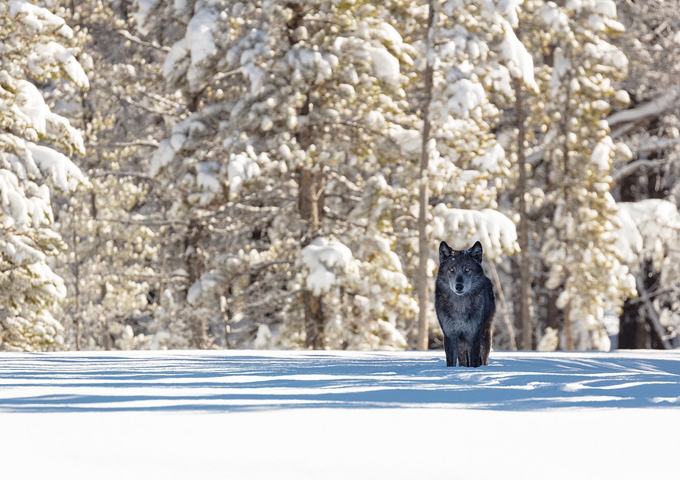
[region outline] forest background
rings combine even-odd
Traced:
[[[680,321],[680,228],[678,171],[680,166],[680,6],[677,1],[543,0],[386,0],[233,1],[227,0],[2,0],[0,12],[0,350],[240,348],[393,349],[442,347],[431,298],[440,240],[460,250],[480,240],[485,250],[485,267],[497,290],[495,350],[608,350],[614,348],[678,348]]]

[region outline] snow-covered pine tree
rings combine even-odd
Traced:
[[[626,266],[622,264],[614,236],[616,225],[616,204],[610,192],[612,183],[610,174],[614,157],[626,152],[627,148],[618,148],[609,135],[609,126],[604,119],[610,108],[609,99],[618,97],[613,81],[624,76],[628,65],[625,55],[608,41],[609,36],[623,32],[623,27],[616,19],[616,6],[612,0],[583,1],[568,0],[563,7],[551,2],[543,4],[535,20],[552,34],[553,61],[551,83],[545,102],[548,118],[547,133],[544,140],[544,156],[549,172],[545,201],[554,206],[550,227],[546,231],[542,246],[542,256],[550,271],[547,288],[562,289],[556,305],[565,312],[564,345],[566,349],[608,349],[609,343],[601,322],[605,309],[619,310],[625,297],[635,295],[635,283]]]
[[[167,315],[159,323],[153,314],[163,292],[173,288],[177,278],[170,275],[161,259],[169,247],[163,243],[173,225],[163,217],[164,193],[148,175],[150,157],[164,134],[165,119],[175,116],[181,99],[166,95],[161,69],[165,51],[154,38],[144,41],[135,36],[134,20],[123,4],[116,2],[71,2],[64,11],[64,19],[80,33],[81,59],[90,80],[90,89],[86,92],[74,90],[68,99],[61,99],[57,105],[71,121],[83,131],[85,144],[90,154],[86,157],[75,157],[74,162],[89,175],[94,188],[56,199],[58,222],[56,228],[70,247],[69,253],[55,261],[55,270],[64,278],[70,294],[56,317],[66,326],[65,338],[70,347],[79,349],[144,348],[151,345],[150,336],[167,329]],[[178,346],[185,345],[178,339]]]
[[[669,234],[677,223],[677,206],[674,213],[671,204],[677,205],[680,200],[680,185],[677,181],[680,169],[680,91],[678,87],[676,66],[680,60],[680,2],[655,0],[644,2],[629,2],[618,0],[617,5],[620,19],[627,31],[616,39],[616,43],[629,59],[629,75],[620,83],[629,95],[630,102],[608,117],[614,139],[623,142],[630,148],[632,156],[613,166],[612,176],[616,183],[612,193],[618,201],[635,203],[621,203],[620,215],[629,215],[640,228],[644,255],[640,256],[638,251],[632,256],[629,265],[636,278],[640,298],[631,299],[624,304],[618,335],[619,348],[661,348],[678,345],[678,300],[680,296],[680,284],[673,271],[677,261],[676,243]],[[625,239],[634,231],[629,221],[621,231]]]
[[[680,214],[676,205],[670,201],[659,199],[646,199],[638,202],[618,202],[618,216],[620,225],[617,231],[617,245],[623,253],[623,258],[636,278],[636,284],[640,297],[627,303],[622,314],[622,326],[629,322],[641,324],[631,332],[619,332],[620,348],[661,348],[668,349],[677,348],[680,344],[680,299],[678,286],[680,282],[680,252],[676,247],[680,240]],[[640,334],[646,330],[645,323],[651,327],[649,334]],[[613,325],[615,331],[617,326]]]
[[[537,13],[544,4],[544,0],[524,0],[517,11],[517,21],[512,24],[513,29],[533,61],[533,83],[513,78],[512,91],[504,96],[494,95],[494,102],[503,106],[503,112],[496,127],[497,135],[512,166],[511,175],[507,178],[505,190],[498,202],[500,210],[513,219],[517,226],[518,241],[521,252],[517,261],[504,262],[498,270],[500,280],[505,290],[509,307],[514,316],[514,327],[510,325],[506,336],[502,336],[503,346],[528,350],[534,347],[534,332],[543,330],[544,325],[553,326],[553,322],[558,322],[556,311],[545,307],[552,306],[557,295],[543,287],[545,281],[540,260],[541,228],[545,229],[547,205],[544,201],[547,170],[545,163],[541,161],[543,136],[545,132],[545,92],[549,90],[551,69],[544,63],[550,60],[552,36],[549,30],[536,24]],[[502,312],[503,303],[499,301],[500,315],[503,319],[511,317],[510,312]]]
[[[240,343],[253,341],[258,324],[266,325],[259,339],[271,338],[274,344],[287,346],[375,348],[382,346],[405,347],[405,340],[395,327],[405,328],[416,311],[399,257],[392,252],[391,212],[381,213],[391,202],[386,183],[402,151],[390,132],[408,124],[401,66],[411,64],[412,49],[385,19],[390,11],[400,9],[398,3],[336,2],[326,0],[310,2],[189,2],[184,12],[188,21],[184,37],[174,44],[165,63],[165,76],[170,86],[180,89],[189,100],[190,111],[158,149],[151,171],[179,194],[172,211],[204,233],[186,246],[191,254],[199,253],[207,271],[192,275],[186,300],[213,308],[222,296],[222,315],[234,329],[230,341]],[[145,29],[153,28],[142,13],[138,18]],[[371,198],[361,194],[369,190],[376,194]],[[164,5],[155,1],[156,12]]]
[[[60,17],[43,8],[24,0],[12,0],[0,3],[0,289],[0,350],[33,350],[56,348],[63,342],[62,325],[54,319],[50,311],[56,303],[65,297],[64,281],[49,267],[48,258],[63,252],[65,246],[59,235],[52,229],[53,215],[50,198],[52,189],[70,193],[87,179],[63,152],[85,154],[82,136],[68,121],[50,110],[38,86],[55,86],[61,77],[83,88],[88,88],[88,79],[75,57],[76,50],[65,46],[73,37],[73,32]]]
[[[514,223],[498,211],[498,194],[502,186],[502,179],[509,175],[510,164],[493,132],[499,113],[499,104],[513,99],[512,78],[535,90],[532,59],[514,32],[520,2],[505,2],[500,6],[490,2],[460,1],[444,1],[437,5],[439,13],[434,20],[434,39],[427,43],[436,46],[428,51],[421,45],[421,72],[429,55],[433,64],[433,86],[429,109],[430,132],[427,141],[428,158],[424,181],[428,181],[431,192],[431,215],[430,251],[436,254],[438,241],[445,240],[455,249],[469,248],[477,239],[482,242],[487,260],[495,261],[503,254],[518,252]],[[418,277],[419,282],[430,282],[436,255],[431,255],[428,278]],[[429,323],[435,323],[433,312],[429,309]]]

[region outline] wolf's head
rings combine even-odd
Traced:
[[[462,296],[475,291],[480,286],[484,276],[482,265],[483,249],[481,244],[478,240],[471,248],[461,251],[452,250],[443,240],[439,247],[440,264],[437,281],[444,288],[449,288],[451,292],[457,295]]]

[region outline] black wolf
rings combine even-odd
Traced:
[[[444,343],[446,355],[447,367],[456,367],[456,359],[461,366],[477,367],[481,365],[487,365],[490,351],[495,305],[493,288],[490,280],[485,276],[481,265],[483,253],[482,245],[477,241],[469,250],[457,251],[450,248],[445,242],[441,242],[439,249],[440,262],[435,289],[435,307],[438,319],[444,335]]]

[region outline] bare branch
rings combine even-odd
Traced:
[[[159,44],[156,42],[151,42],[145,41],[136,36],[132,35],[131,33],[126,30],[120,29],[122,30],[116,30],[116,34],[117,33],[125,38],[130,41],[139,45],[156,49],[165,52],[169,52],[170,48]]]
[[[116,142],[104,144],[90,143],[87,144],[88,148],[107,149],[134,147],[141,147],[158,148],[158,143],[150,141],[137,141],[133,142]]]
[[[244,71],[243,67],[240,67],[233,70],[225,72],[220,72],[215,75],[212,79],[213,82],[217,82],[230,77],[238,74],[242,74]]]
[[[611,139],[617,139],[625,135],[638,126],[653,118],[657,118],[672,109],[677,107],[680,96],[680,87],[676,87],[648,102],[639,105],[633,108],[617,112],[611,115],[606,119],[610,127],[619,127],[612,130]],[[527,156],[526,160],[529,164],[533,165],[544,157],[544,149],[540,148]]]
[[[123,171],[100,171],[91,173],[90,178],[95,178],[107,176],[132,177],[139,178],[148,181],[157,182],[158,180],[153,177],[135,172]]]
[[[653,151],[660,150],[674,146],[680,144],[680,138],[675,138],[661,137],[649,142],[645,144],[639,148],[638,152],[649,152]]]
[[[640,159],[632,162],[624,166],[620,169],[612,173],[612,177],[616,182],[628,176],[634,172],[638,169],[644,167],[655,167],[667,163],[667,159],[653,160]]]
[[[330,176],[336,179],[350,190],[356,192],[363,192],[363,190],[353,182],[349,180],[346,176],[342,175],[337,172],[330,170]]]
[[[158,226],[179,225],[186,226],[190,223],[186,222],[182,222],[163,219],[156,220],[152,219],[125,219],[103,218],[97,218],[92,220],[99,222],[110,223],[115,223],[128,225],[151,226]]]
[[[286,291],[282,294],[277,295],[269,294],[271,295],[266,295],[259,301],[251,303],[245,305],[245,308],[252,310],[264,306],[269,306],[273,309],[278,309],[280,308],[277,303],[279,301],[298,294],[300,293],[300,290],[294,290],[290,291]]]
[[[680,87],[676,87],[656,97],[650,101],[639,105],[633,108],[617,112],[611,115],[607,118],[607,122],[611,127],[623,124],[637,122],[645,119],[658,117],[667,111],[675,108],[680,97]]]
[[[636,278],[637,287],[639,292],[644,296],[648,298],[644,301],[645,307],[649,315],[650,322],[654,330],[658,336],[664,348],[665,349],[669,350],[673,348],[667,337],[667,333],[665,329],[661,324],[660,318],[658,313],[651,302],[643,283],[639,278]]]

